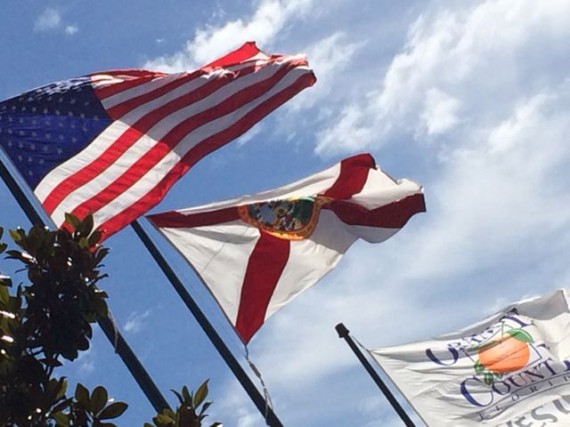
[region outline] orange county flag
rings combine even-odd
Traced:
[[[371,354],[399,388],[426,423],[430,426],[457,427],[481,426],[508,427],[570,426],[570,313],[567,290],[559,290],[549,296],[525,300],[511,305],[494,315],[464,329],[426,341],[394,347],[371,350]]]
[[[336,265],[343,254],[359,237],[370,242],[381,242],[396,233],[414,213],[425,211],[423,194],[420,186],[408,180],[395,181],[376,167],[374,159],[368,154],[361,154],[344,160],[331,168],[286,186],[254,195],[194,208],[151,215],[148,218],[191,264],[214,296],[243,341],[247,343],[267,318],[305,289],[313,285]]]

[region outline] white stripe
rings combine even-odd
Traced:
[[[235,123],[262,103],[294,82],[298,79],[298,75],[302,70],[296,69],[291,72],[272,89],[256,100],[236,111],[213,121],[207,123],[186,136],[175,149],[171,151],[145,175],[139,180],[127,191],[121,193],[119,197],[113,201],[113,205],[107,205],[94,213],[94,219],[100,223],[104,222],[117,214],[117,206],[126,209],[136,203],[157,185],[176,165],[181,157],[185,156],[191,149],[205,139],[222,131]],[[89,185],[84,187],[79,197],[97,192],[102,188]],[[61,219],[68,210],[58,208],[58,214]]]
[[[350,227],[345,227],[335,214],[327,210],[322,210],[316,227],[312,235],[307,239],[296,241],[291,241],[289,258],[269,303],[265,318],[266,319],[292,300],[303,291],[311,287],[335,267],[343,255],[357,238],[350,231]]]
[[[396,181],[379,169],[370,169],[365,184],[360,192],[356,194],[349,200],[362,206],[370,210],[383,206],[417,193],[421,193],[421,186],[412,181],[404,179]]]
[[[34,192],[42,204],[57,185],[58,185],[68,177],[78,172],[97,158],[106,150],[130,127],[124,123],[116,121],[104,130],[94,141],[78,154],[60,165],[45,176],[35,189]]]
[[[259,238],[259,229],[245,224],[241,221],[234,221],[220,225],[190,228],[163,228],[159,229],[181,254],[188,260],[215,297],[230,321],[235,326],[241,293],[249,258]],[[219,280],[220,273],[224,275],[224,281]]]
[[[96,138],[83,150],[75,156],[66,161],[46,175],[36,188],[34,192],[42,203],[51,191],[64,180],[69,176],[80,171],[85,166],[101,156],[120,136],[139,120],[148,114],[152,115],[154,111],[169,102],[199,88],[209,81],[202,79],[196,79],[181,86],[175,91],[171,91],[131,111],[121,119],[113,122]],[[168,116],[161,121],[157,123],[152,129],[159,127],[166,120]],[[163,136],[172,128],[163,128]],[[156,139],[160,139],[162,135],[157,135]]]
[[[208,82],[208,80],[202,79],[196,79],[181,86],[175,91],[171,91],[158,98],[146,103],[131,111],[119,120],[113,122],[104,131],[79,153],[62,164],[53,170],[43,178],[34,191],[41,202],[45,200],[51,191],[64,180],[69,176],[80,171],[85,166],[101,156],[129,127],[148,114],[153,115],[154,111],[171,101],[185,95],[190,92],[196,90]],[[168,127],[162,128],[162,133],[157,133],[153,138],[158,140],[164,135],[172,129]],[[168,116],[155,125],[151,130],[162,126],[162,123],[167,123]]]
[[[109,109],[122,103],[127,102],[139,96],[144,95],[152,91],[160,88],[178,79],[183,79],[195,73],[199,73],[200,69],[190,72],[185,72],[170,74],[163,77],[159,77],[148,82],[123,91],[104,99],[101,101],[105,108]],[[189,83],[199,80],[205,79],[207,81],[213,78],[217,78],[229,72],[233,72],[238,71],[244,68],[253,67],[261,67],[270,62],[263,58],[263,60],[253,60],[249,59],[241,63],[229,67],[217,68],[208,73],[205,73],[190,80]],[[184,85],[173,90],[175,93],[184,89]],[[279,61],[272,61],[275,63],[279,63]]]
[[[160,88],[178,79],[183,78],[188,74],[186,73],[177,73],[159,77],[158,77],[146,83],[124,90],[106,98],[100,101],[106,109],[108,109],[114,106],[149,92]]]
[[[77,204],[77,200],[84,200],[85,194],[89,197],[105,188],[124,172],[127,168],[147,152],[174,127],[189,117],[220,104],[235,93],[261,81],[272,77],[280,68],[269,66],[257,72],[232,81],[207,97],[168,116],[159,122],[123,154],[120,159],[90,182],[72,192],[60,204],[52,216],[57,225],[64,221],[64,213],[73,211]],[[100,156],[128,127],[118,120],[112,124],[84,150],[77,155],[49,173],[39,184],[35,192],[42,202],[58,184],[72,174],[79,171],[87,164]],[[179,146],[187,146],[184,154],[204,138],[192,138],[190,145],[183,140]],[[212,122],[218,126],[232,116],[235,112]],[[172,152],[173,159],[169,161],[170,165],[168,171],[178,162],[179,156]],[[273,92],[269,91],[262,97],[258,103],[271,96]],[[134,123],[137,112],[133,112],[132,118]],[[151,188],[162,178],[156,178]],[[199,133],[205,126],[194,130]],[[256,106],[251,103],[243,107],[252,106]],[[152,170],[148,175],[153,176]],[[207,136],[215,133],[211,131]],[[282,87],[278,84],[276,88]]]

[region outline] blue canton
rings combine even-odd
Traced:
[[[32,189],[53,169],[81,151],[101,133],[112,121],[95,95],[88,76],[50,84],[36,89],[0,103],[0,144]]]

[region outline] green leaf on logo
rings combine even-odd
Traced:
[[[477,375],[481,374],[485,371],[485,367],[479,362],[481,361],[477,361],[474,366],[474,369]]]
[[[509,335],[519,341],[526,343],[532,343],[533,339],[531,335],[526,331],[521,328],[517,328],[515,329],[511,329],[505,332]]]

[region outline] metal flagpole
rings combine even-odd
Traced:
[[[138,221],[134,221],[131,225],[134,230],[167,277],[174,288],[189,310],[194,316],[212,343],[243,387],[267,422],[267,425],[271,427],[284,427],[265,399],[258,390],[230,350],[187,290],[184,285],[170,266],[148,234],[142,227]]]
[[[338,323],[335,328],[340,338],[344,338],[348,345],[353,351],[366,370],[370,375],[401,419],[407,427],[415,427],[415,425],[383,381],[367,359],[365,357],[349,334],[349,330],[345,327],[343,323]]]
[[[147,372],[120,333],[115,327],[112,321],[109,312],[109,315],[98,322],[102,330],[113,346],[147,398],[157,412],[161,412],[163,409],[170,408],[167,402],[158,389]],[[26,215],[32,224],[40,224],[46,227],[46,223],[38,211],[26,196],[22,189],[10,172],[2,160],[0,160],[0,175]]]

